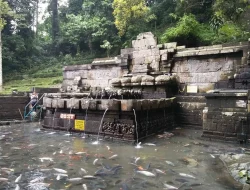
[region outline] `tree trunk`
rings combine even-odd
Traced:
[[[3,89],[3,84],[2,69],[2,47],[1,32],[1,28],[0,30],[0,93]]]
[[[39,9],[39,0],[36,0],[36,25],[35,23],[36,27],[36,39],[38,36],[38,23]]]
[[[58,52],[57,51],[57,47],[56,49],[57,45],[59,32],[59,26],[58,11],[58,0],[52,0],[52,34],[54,53]]]
[[[91,53],[92,55],[93,53],[92,40],[91,35],[89,35],[88,38],[88,46]]]

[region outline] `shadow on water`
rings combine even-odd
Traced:
[[[167,132],[162,135],[149,138],[144,142],[141,143],[144,149],[135,149],[132,144],[123,142],[113,142],[103,141],[97,146],[93,146],[92,143],[97,140],[95,135],[84,139],[79,134],[67,135],[63,132],[56,131],[44,131],[38,130],[38,124],[31,123],[9,126],[2,126],[0,129],[0,189],[15,189],[17,185],[22,189],[26,190],[39,189],[69,189],[73,190],[84,189],[82,184],[86,185],[88,190],[96,190],[101,189],[114,190],[161,189],[172,187],[178,188],[184,190],[192,189],[197,190],[211,189],[216,190],[230,190],[242,188],[229,174],[223,164],[218,157],[211,157],[211,154],[228,151],[238,150],[238,145],[206,141],[199,139],[200,131],[181,129],[172,131],[174,136]],[[16,183],[15,182],[20,175],[22,175],[21,179]]]

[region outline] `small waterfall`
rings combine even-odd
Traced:
[[[89,105],[90,104],[90,100],[87,99],[86,102],[86,104],[88,104],[88,106],[87,106],[84,120],[85,120],[85,124],[86,124],[88,112]],[[85,130],[84,133],[82,137],[83,138],[85,138]]]
[[[138,142],[138,134],[137,121],[135,109],[133,109],[134,114],[135,118],[135,122],[136,132],[136,148],[142,148],[142,147],[141,144],[140,146],[141,142]]]
[[[71,121],[70,117],[68,120],[68,127],[67,131],[69,132]],[[72,111],[73,107],[71,103],[70,113],[71,115]]]
[[[53,115],[53,123],[52,128],[54,128],[54,124],[55,116],[57,109],[56,107]]]
[[[39,126],[41,123],[41,119],[43,107],[41,107],[40,110],[39,122]]]
[[[74,104],[73,106],[72,103],[73,98],[70,98],[70,113],[71,115]],[[69,117],[68,122],[68,126],[67,131],[69,132],[71,122]]]
[[[147,108],[147,120],[145,121],[147,121],[146,125],[147,129],[146,129],[148,132],[149,120],[149,113],[148,115],[149,110]]]
[[[99,135],[103,121],[105,115],[108,110],[108,108],[106,108],[106,109],[101,120],[98,132],[97,140],[91,144],[99,144]]]

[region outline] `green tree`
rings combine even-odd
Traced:
[[[58,50],[57,49],[58,44],[59,32],[59,25],[58,8],[58,0],[51,0],[52,18],[51,16],[52,22],[52,33],[53,47],[54,53],[57,53]]]
[[[250,3],[248,0],[215,0],[215,2],[213,6],[214,12],[215,14],[219,15],[225,19],[226,21],[230,21],[237,22],[246,11],[249,11],[249,7]]]
[[[181,17],[185,14],[191,14],[195,15],[196,19],[201,23],[203,23],[210,19],[212,15],[213,11],[212,12],[212,7],[215,0],[176,0],[176,7],[175,14]]]
[[[115,18],[115,24],[116,26],[119,31],[119,35],[122,36],[126,33],[129,27],[137,25],[142,22],[148,22],[154,19],[155,19],[155,15],[150,13],[150,8],[146,6],[146,4],[145,0],[114,0],[113,5],[113,10],[114,8],[113,14]]]
[[[105,40],[104,40],[102,45],[100,47],[104,49],[106,49],[107,55],[107,57],[109,57],[111,48],[113,47],[109,41]]]
[[[176,3],[176,1],[170,0],[160,0],[151,4],[151,10],[152,12],[156,17],[157,18],[155,23],[157,26],[164,27],[171,25],[173,22],[174,21],[170,14],[173,13],[175,13]]]
[[[67,14],[66,17],[67,18],[65,23],[62,23],[62,34],[64,39],[70,41],[78,50],[77,54],[85,44],[92,54],[94,48],[99,48],[105,38],[113,44],[116,37],[117,32],[114,25],[114,19],[112,13],[112,0],[85,0],[82,5],[82,10],[80,14]]]
[[[1,32],[6,24],[6,22],[4,18],[4,16],[9,15],[11,10],[7,2],[6,2],[2,0],[0,0],[0,91],[2,91],[3,82],[2,67],[2,43]]]
[[[200,24],[196,19],[194,15],[190,14],[189,15],[185,15],[182,17],[180,19],[175,27],[168,28],[165,32],[161,37],[161,42],[169,42],[174,41],[178,42],[179,45],[196,46],[198,45],[199,41],[199,32]]]
[[[250,1],[244,0],[215,0],[213,7],[214,13],[212,18],[210,21],[210,25],[217,33],[217,35],[215,39],[214,38],[215,43],[236,42],[240,40],[246,40],[249,36],[249,31],[250,25],[249,21]]]
[[[6,74],[10,76],[14,72],[20,73],[21,70],[26,70],[36,63],[34,60],[38,52],[36,47],[36,43],[34,43],[35,37],[35,32],[34,30],[36,26],[37,8],[37,0],[8,0],[9,6],[14,14],[8,15],[5,16],[6,24],[2,31],[3,41],[2,39],[3,47],[3,58],[2,56],[3,64],[3,77],[6,78]]]

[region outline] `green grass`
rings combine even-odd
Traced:
[[[63,77],[61,76],[56,76],[58,77],[41,78],[37,78],[27,77],[26,79],[16,80],[12,80],[7,82],[3,84],[3,90],[2,94],[11,94],[11,92],[15,89],[20,92],[31,91],[32,87],[52,87],[56,85],[61,84],[62,82]]]
[[[70,55],[61,56],[57,57],[50,57],[46,58],[44,62],[41,64],[32,65],[32,67],[24,69],[21,71],[10,72],[4,75],[4,79],[3,90],[0,94],[11,94],[14,89],[20,92],[31,91],[32,87],[52,87],[61,84],[63,79],[63,73],[62,71],[64,66],[68,65],[87,64],[91,63],[96,56],[95,54],[91,54],[87,52],[84,54],[77,57],[73,57]]]

